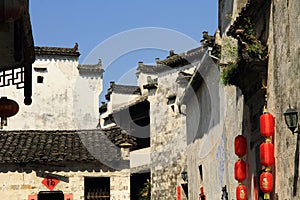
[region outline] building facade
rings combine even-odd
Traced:
[[[135,145],[135,138],[116,128],[112,128],[104,130],[99,129],[99,105],[98,101],[99,95],[102,90],[102,79],[103,69],[100,61],[96,64],[82,65],[78,63],[79,52],[77,43],[73,48],[43,47],[35,47],[36,60],[33,65],[32,83],[33,87],[32,105],[22,105],[23,98],[22,89],[17,90],[14,85],[1,88],[1,95],[14,100],[20,105],[18,114],[8,119],[7,125],[0,131],[0,145],[1,149],[0,158],[0,176],[1,182],[0,195],[1,199],[8,199],[41,200],[50,198],[71,200],[88,199],[130,199],[130,174],[128,156],[124,153],[128,152],[128,146],[122,144]]]
[[[33,101],[31,105],[27,106],[23,104],[23,89],[18,89],[13,85],[1,88],[1,94],[18,102],[20,108],[18,114],[8,119],[8,124],[3,128],[6,130],[35,130],[84,129],[95,129],[98,123],[98,101],[98,97],[102,90],[102,78],[103,70],[100,60],[98,64],[84,65],[78,64],[78,58],[80,54],[76,45],[72,48],[42,47],[35,47],[35,51],[36,59],[33,65],[32,81]]]
[[[260,176],[267,168],[260,163],[260,146],[265,140],[260,133],[260,116],[267,111],[275,115],[275,135],[269,139],[274,143],[275,155],[275,164],[269,168],[273,178],[270,199],[299,199],[299,135],[291,134],[284,121],[283,114],[289,105],[299,110],[300,82],[299,41],[298,37],[300,6],[297,0],[272,1],[242,0],[219,0],[219,26],[215,36],[210,36],[204,31],[201,47],[177,54],[173,50],[164,60],[156,59],[156,65],[149,65],[139,62],[137,69],[138,85],[134,86],[119,85],[112,82],[106,96],[107,102],[100,107],[100,129],[95,129],[98,123],[97,97],[102,89],[102,72],[101,63],[94,65],[78,65],[78,48],[36,48],[37,59],[34,65],[33,102],[31,107],[20,107],[19,114],[9,119],[8,124],[1,133],[2,148],[0,152],[1,180],[10,180],[2,184],[1,195],[26,199],[28,195],[37,195],[44,187],[40,182],[51,177],[61,181],[56,188],[77,199],[87,198],[108,188],[110,199],[138,199],[138,193],[149,178],[151,186],[151,199],[236,199],[236,189],[239,184],[245,185],[247,192],[247,199],[267,199],[260,187]],[[246,164],[246,178],[239,183],[235,178],[235,164],[238,159],[234,151],[234,140],[239,134],[246,138],[247,154],[242,158]],[[108,144],[112,144],[111,154],[103,158],[107,165],[111,164],[109,157],[116,159],[114,169],[100,165],[98,155],[102,138],[96,138],[102,135],[108,137]],[[2,94],[13,97],[21,103],[22,95],[8,88]],[[105,188],[91,188],[95,177],[100,178]],[[53,151],[46,145],[38,148],[37,140],[42,142],[49,136],[48,143],[54,145]],[[92,154],[87,147],[97,147],[96,155]],[[19,145],[26,145],[24,152],[17,151]],[[80,135],[86,135],[78,143]],[[14,129],[27,130],[19,133]],[[80,148],[82,151],[68,151]],[[41,172],[37,167],[44,166]],[[56,150],[61,148],[66,148],[60,152]],[[61,141],[64,146],[57,146]]]
[[[149,113],[150,121],[151,189],[152,199],[172,199],[178,197],[178,187],[185,192],[180,198],[201,199],[236,199],[236,188],[239,184],[234,175],[234,165],[238,159],[234,151],[234,140],[239,134],[246,138],[247,152],[243,159],[247,165],[246,178],[241,183],[247,187],[247,199],[262,199],[266,197],[260,187],[260,176],[266,170],[260,159],[260,146],[265,140],[260,131],[260,116],[267,111],[275,116],[275,136],[271,138],[275,151],[275,163],[271,168],[273,189],[270,195],[270,199],[298,199],[299,193],[298,178],[299,159],[298,144],[298,136],[291,134],[284,121],[283,115],[289,104],[295,108],[299,108],[299,90],[300,86],[298,77],[299,65],[298,50],[299,42],[296,36],[298,25],[296,21],[299,17],[299,4],[295,1],[286,1],[282,2],[242,0],[233,1],[219,0],[219,30],[215,36],[208,36],[206,32],[202,41],[202,47],[206,47],[207,51],[204,55],[199,54],[195,60],[183,59],[197,51],[193,50],[176,55],[173,51],[165,60],[156,59],[156,65],[152,66],[140,62],[137,69],[138,87],[150,103],[150,109]],[[183,180],[180,175],[186,171],[189,178]],[[180,82],[181,77],[185,78],[184,83]]]

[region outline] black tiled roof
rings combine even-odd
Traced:
[[[77,68],[79,69],[79,72],[95,72],[102,73],[105,71],[102,68],[102,64],[100,59],[99,62],[96,64],[79,64]]]
[[[177,83],[186,84],[190,81],[193,76],[193,74],[190,74],[183,71],[180,71],[178,74],[178,76],[176,80]]]
[[[147,65],[141,64],[137,69],[137,73],[141,73],[140,72],[148,74],[157,74],[167,71],[171,69],[173,69],[168,66],[164,65]]]
[[[140,103],[146,102],[147,100],[147,96],[141,96],[137,98],[130,102],[127,103],[129,104],[120,107],[116,109],[113,110],[113,114],[123,110],[127,109]]]
[[[78,50],[78,45],[77,42],[73,48],[51,47],[41,47],[37,46],[34,48],[36,56],[37,55],[42,55],[40,56],[47,55],[53,55],[68,56],[72,56],[79,57],[80,55],[79,51]]]
[[[172,68],[180,67],[192,63],[192,62],[201,60],[201,59],[204,54],[206,50],[206,48],[202,47],[197,47],[197,48],[178,54],[173,54],[169,56],[164,60],[160,61],[159,63]]]
[[[63,131],[1,131],[0,134],[0,163],[29,163],[70,162],[74,161],[79,162],[96,162],[100,159],[96,155],[101,155],[102,162],[104,159],[109,161],[119,156],[120,152],[116,151],[120,148],[116,148],[117,143],[123,143],[126,139],[130,143],[134,139],[128,140],[129,136],[123,137],[124,133],[117,129],[108,131],[104,131],[99,129],[93,130],[85,130],[75,131],[71,130]]]
[[[109,139],[116,145],[118,146],[125,142],[127,142],[133,145],[134,147],[136,144],[136,138],[130,135],[125,131],[123,130],[118,126],[114,126],[112,127],[103,129],[106,135],[109,135]]]
[[[110,82],[110,88],[107,89],[107,94],[105,96],[106,99],[109,100],[110,100],[110,96],[114,91],[114,93],[123,94],[130,94],[128,95],[136,94],[141,95],[141,91],[139,87],[138,86],[122,85],[115,84],[114,82]]]
[[[123,85],[119,85],[115,84],[113,90],[114,93],[125,94],[136,94],[140,95],[141,93],[140,88],[137,86]]]
[[[204,54],[206,50],[207,49],[203,47],[199,47],[179,54],[174,54],[174,52],[165,59],[160,61],[157,61],[157,65],[145,65],[141,62],[140,62],[136,73],[138,74],[142,72],[142,73],[151,74],[157,74],[165,72],[174,68],[178,68],[187,65],[191,64],[191,63],[196,61],[200,61]]]

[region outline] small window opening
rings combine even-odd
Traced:
[[[169,105],[174,113],[175,111],[175,104],[176,96],[172,96],[168,97],[168,100],[167,105]]]
[[[43,66],[38,66],[40,67],[34,67],[34,69],[36,72],[43,73],[47,72],[47,67]]]
[[[168,97],[168,101],[167,104],[170,105],[174,104],[176,99],[176,96],[170,96],[172,97]]]
[[[44,77],[42,76],[37,76],[37,83],[43,83]]]
[[[199,165],[199,168],[200,180],[201,185],[203,182],[203,174],[202,165]]]

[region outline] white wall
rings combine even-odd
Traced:
[[[199,123],[197,131],[200,137],[192,142],[187,148],[187,158],[189,182],[189,196],[193,199],[197,198],[200,190],[200,186],[204,186],[204,192],[207,199],[220,199],[222,194],[221,188],[226,185],[230,200],[235,198],[235,189],[238,184],[235,180],[233,166],[237,158],[234,153],[234,138],[238,135],[242,133],[243,109],[243,102],[244,100],[240,90],[233,86],[228,87],[220,87],[220,101],[219,108],[212,108],[215,109],[221,109],[218,117],[214,113],[209,113],[209,109],[203,109],[205,105],[210,106],[209,102],[205,102],[205,95],[207,95],[207,88],[203,87],[197,91],[197,96],[199,96],[198,102],[192,100],[187,107],[187,118],[188,130],[195,130],[188,127],[190,126],[194,126]],[[215,126],[203,127],[202,117],[207,116],[211,120],[216,122],[216,119],[219,118],[219,122]],[[194,110],[200,103],[199,112],[200,117],[198,122],[194,121],[195,115]],[[202,181],[200,178],[199,166],[202,165]]]
[[[26,107],[23,102],[23,89],[18,89],[14,86],[0,88],[0,95],[5,96],[16,101],[19,104],[20,110],[15,116],[8,118],[8,126],[4,126],[4,130],[30,130],[34,129],[43,130],[70,129],[83,129],[96,128],[98,121],[98,96],[102,90],[102,80],[101,76],[91,77],[80,77],[77,67],[78,66],[78,62],[77,58],[73,57],[68,58],[55,56],[55,57],[42,57],[38,57],[33,65],[32,88],[32,104]],[[43,76],[44,78],[43,83],[37,83],[37,76]]]
[[[75,118],[76,127],[80,129],[87,129],[92,128],[90,129],[96,128],[97,125],[99,121],[99,96],[102,91],[103,88],[102,83],[103,81],[101,76],[95,77],[85,77],[79,76],[81,77],[78,77],[75,84],[74,97],[74,101],[73,114]]]
[[[148,90],[143,88],[144,85],[148,84],[147,77],[151,77],[152,81],[153,80],[157,78],[157,75],[155,75],[151,74],[151,75],[143,73],[144,72],[140,72],[138,76],[138,80],[137,81],[139,88],[140,86],[141,92],[143,95],[146,94],[147,94]]]
[[[125,106],[127,106],[132,103],[135,103],[133,102],[141,96],[138,94],[118,94],[113,92],[111,95],[111,99],[109,103],[113,104],[112,105],[111,109],[112,112],[121,108]]]
[[[149,148],[145,148],[133,151],[130,152],[130,168],[140,167],[144,166],[149,165],[151,161],[150,158],[150,146]]]

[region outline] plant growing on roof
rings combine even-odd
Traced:
[[[241,19],[243,20],[238,22],[241,24],[236,27],[230,29],[230,30],[227,34],[237,39],[238,41],[238,45],[237,49],[233,49],[232,44],[224,45],[222,47],[222,51],[224,50],[228,55],[233,54],[237,51],[236,60],[231,60],[223,69],[221,76],[221,80],[224,85],[235,84],[236,81],[240,72],[243,71],[240,67],[247,67],[247,63],[264,61],[268,58],[268,53],[267,46],[255,36],[255,26],[250,18],[246,17]]]
[[[221,80],[224,86],[225,85],[229,85],[231,82],[232,77],[235,77],[237,73],[238,63],[239,62],[230,62],[225,66],[227,67],[224,67],[222,72],[221,75]]]
[[[250,18],[244,18],[244,23],[238,27],[235,32],[236,37],[240,43],[241,45],[241,56],[244,60],[249,61],[256,60],[260,61],[264,61],[267,57],[267,48],[260,40],[255,37],[254,32],[254,25],[251,20]]]

